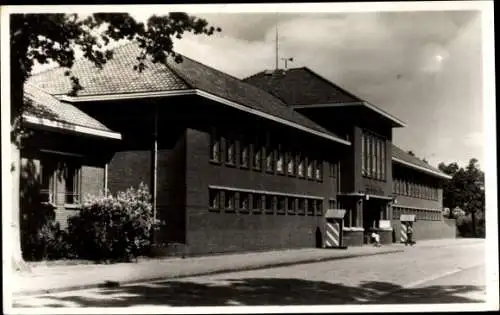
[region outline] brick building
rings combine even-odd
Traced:
[[[87,193],[98,194],[108,189],[113,193],[144,182],[151,188],[156,216],[167,223],[156,238],[167,247],[178,244],[186,254],[198,254],[282,248],[323,246],[325,232],[325,215],[328,209],[346,209],[343,225],[343,244],[360,246],[368,229],[378,228],[385,242],[392,242],[399,225],[398,214],[415,213],[419,219],[415,229],[417,238],[450,236],[450,228],[441,217],[442,195],[439,182],[447,177],[438,170],[392,146],[392,128],[405,126],[400,120],[349,93],[305,68],[276,73],[263,72],[241,80],[187,58],[179,64],[169,60],[167,66],[148,62],[143,73],[135,72],[132,67],[139,48],[131,43],[116,48],[113,59],[100,71],[86,60],[76,61],[72,69],[84,89],[70,97],[71,82],[60,67],[32,76],[26,86],[27,100],[37,105],[25,118],[26,126],[34,131],[21,152],[23,165],[33,165],[35,185],[46,204],[55,209],[56,219],[64,225],[66,218],[77,210],[82,199]]]

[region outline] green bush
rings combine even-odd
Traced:
[[[151,198],[147,186],[141,183],[138,189],[130,188],[124,192],[120,192],[115,196],[110,195],[97,197],[94,196],[85,201],[79,214],[69,219],[68,224],[68,231],[71,243],[77,253],[79,258],[97,261],[129,261],[133,258],[148,252],[151,245],[151,234],[156,225],[152,211]]]

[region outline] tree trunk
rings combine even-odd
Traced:
[[[11,210],[12,215],[11,222],[11,237],[12,267],[14,271],[29,271],[29,267],[25,262],[22,255],[21,242],[20,219],[21,221],[20,210],[20,150],[17,144],[11,142],[11,178],[12,188],[11,197],[12,195]]]

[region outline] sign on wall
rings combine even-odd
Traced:
[[[389,220],[380,220],[379,223],[379,228],[386,229],[390,229],[391,227],[391,221]]]

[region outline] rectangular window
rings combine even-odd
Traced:
[[[210,135],[210,161],[215,162],[220,162],[221,144],[220,138],[218,136],[215,130],[213,130]]]
[[[328,203],[329,210],[330,209],[335,209],[336,207],[336,200],[332,199],[330,199]]]
[[[332,160],[330,163],[329,161],[329,177],[335,177],[335,164]]]
[[[372,175],[372,166],[371,168],[372,157],[371,136],[370,138],[367,134],[366,137],[366,157],[367,155],[366,174],[369,177],[373,176]]]
[[[363,132],[361,135],[361,148],[362,166],[362,176],[366,176],[367,174],[366,170],[367,168],[367,159],[366,152],[367,154],[366,147],[366,136]]]
[[[240,167],[247,168],[249,167],[249,148],[248,144],[245,140],[241,140],[243,141],[240,141]]]
[[[316,202],[317,201],[313,199],[309,199],[308,201],[307,199],[307,215],[309,216],[313,216],[315,211]]]
[[[266,213],[272,213],[274,212],[273,203],[273,196],[271,195],[263,195],[264,204]]]
[[[369,137],[371,138],[371,150],[370,148],[371,156],[371,172],[370,170],[371,177],[375,178],[376,176],[376,155],[375,142],[373,137]]]
[[[306,200],[303,198],[299,198],[298,201],[298,209],[297,213],[300,215],[304,215],[305,214]]]
[[[313,177],[313,162],[312,160],[308,158],[307,161],[307,178],[312,179]]]
[[[351,211],[348,209],[346,209],[346,211],[343,222],[345,228],[346,227],[350,227],[352,226],[351,223]]]
[[[41,160],[41,180],[40,195],[42,202],[46,202],[54,204],[56,203],[56,176],[57,162],[50,158]]]
[[[235,195],[233,191],[225,191],[224,194],[224,208],[227,210],[234,210],[234,203]]]
[[[385,175],[386,161],[385,152],[386,150],[385,141],[382,141],[381,144],[381,156],[380,154],[381,162],[381,178],[382,180],[386,180],[386,173]]]
[[[379,168],[379,140],[376,138],[373,139],[374,151],[373,157],[374,159],[374,164],[373,177],[376,179],[380,179]]]
[[[323,214],[323,201],[321,200],[316,200],[316,215],[318,216],[322,216]]]
[[[258,141],[255,141],[253,145],[253,155],[252,160],[253,168],[256,170],[260,170],[262,161],[261,162],[262,153],[262,149]]]
[[[305,164],[303,156],[300,154],[298,154],[298,156],[297,161],[298,159],[297,175],[300,177],[304,177],[304,164]]]
[[[273,152],[271,148],[270,147],[266,147],[266,163],[265,161],[266,167],[266,171],[269,172],[273,172]]]
[[[288,197],[287,200],[288,205],[287,206],[287,210],[289,214],[295,214],[296,212],[296,200],[298,200],[294,197]]]
[[[316,180],[322,181],[322,174],[323,162],[320,160],[316,160],[315,163],[315,176]]]
[[[64,174],[65,186],[65,204],[78,204],[82,201],[80,199],[81,169],[81,165],[77,164],[76,161],[70,161],[65,163],[65,170]]]
[[[283,150],[281,145],[278,145],[278,148],[276,152],[277,155],[276,160],[276,171],[281,174],[285,173],[284,172],[284,157]]]
[[[252,207],[253,211],[258,212],[260,212],[262,208],[262,195],[261,195],[257,193],[253,193],[251,196],[252,203]]]
[[[293,152],[288,152],[287,155],[287,171],[288,175],[294,175],[295,173],[295,157]]]
[[[356,227],[358,226],[357,221],[357,210],[355,207],[349,210],[351,213],[351,226]]]
[[[286,208],[286,197],[284,196],[277,196],[277,213],[280,214],[285,214]]]
[[[239,195],[239,209],[242,211],[248,211],[249,209],[249,194],[245,192],[240,192]]]
[[[235,164],[235,144],[234,139],[230,138],[226,138],[225,159],[226,164],[233,165]]]
[[[219,209],[220,207],[220,194],[218,190],[210,189],[209,190],[209,208],[212,209]]]

